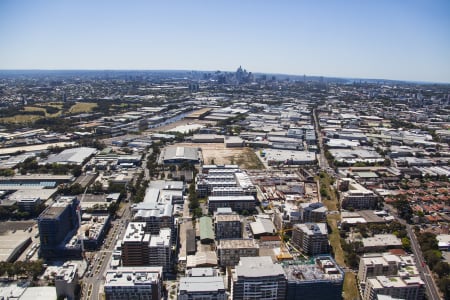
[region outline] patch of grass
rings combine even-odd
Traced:
[[[26,111],[41,111],[45,113],[46,113],[46,112],[45,108],[33,106],[27,106],[23,107],[23,110]]]
[[[53,114],[51,114],[47,113],[46,109],[42,107],[36,106],[26,106],[23,108],[25,112],[26,111],[40,111],[44,112],[46,117],[56,117],[60,115],[61,115],[61,111],[62,105],[59,106],[55,105],[48,105],[46,106],[51,106],[59,109],[61,110]]]
[[[241,167],[247,169],[264,169],[265,167],[258,157],[252,150],[251,148],[245,148],[241,154],[234,158],[235,163],[239,165]]]
[[[0,118],[0,123],[14,123],[18,124],[25,123],[30,123],[42,118],[42,116],[38,115],[23,115],[19,114],[11,117],[8,117]]]
[[[359,291],[357,287],[357,282],[356,275],[352,272],[346,272],[345,275],[344,279],[343,292],[343,299],[348,300],[360,299],[359,298]]]
[[[341,245],[339,230],[337,226],[338,219],[339,221],[340,219],[340,214],[334,214],[332,215],[328,215],[327,218],[328,225],[329,225],[331,229],[331,233],[329,235],[329,240],[334,252],[336,262],[341,266],[345,266],[345,257],[344,252]]]
[[[97,107],[97,103],[83,102],[77,102],[69,109],[69,113],[85,113],[90,112],[95,108]]]

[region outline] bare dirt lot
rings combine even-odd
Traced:
[[[237,164],[240,168],[245,169],[264,169],[264,166],[256,155],[251,148],[226,148],[224,144],[220,143],[182,143],[177,145],[181,146],[194,147],[199,147],[202,149],[203,161],[204,164],[216,164],[220,165],[225,164]]]

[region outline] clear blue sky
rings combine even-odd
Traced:
[[[0,0],[0,69],[141,69],[234,70],[240,65],[250,71],[261,72],[349,77],[377,78],[442,82],[450,82],[450,0],[312,0],[308,1],[214,0],[197,1],[193,0],[128,1],[100,0]]]

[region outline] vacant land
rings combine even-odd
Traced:
[[[179,146],[196,147],[201,147],[202,151],[203,159],[203,164],[216,164],[220,165],[227,164],[236,164],[240,167],[244,169],[264,169],[264,166],[256,155],[251,148],[226,148],[223,143],[207,143],[203,144],[197,143],[180,143]]]
[[[357,286],[356,275],[352,272],[346,272],[345,274],[343,290],[343,299],[348,300],[352,300],[359,299],[359,292]]]
[[[83,102],[78,102],[72,106],[69,110],[69,113],[84,113],[91,112],[96,106],[97,108],[97,103]]]
[[[14,123],[18,124],[25,123],[31,123],[43,117],[38,115],[32,115],[18,114],[10,117],[6,117],[0,118],[0,123]]]

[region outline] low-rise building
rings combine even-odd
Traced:
[[[390,249],[402,248],[402,243],[400,239],[393,234],[377,234],[372,237],[364,238],[362,239],[363,249],[364,252],[375,252],[384,251]]]

